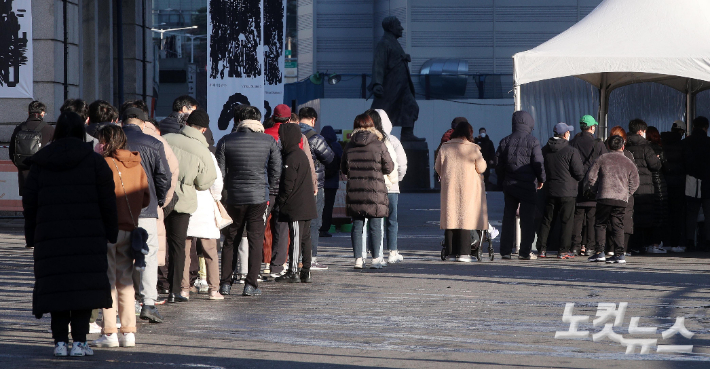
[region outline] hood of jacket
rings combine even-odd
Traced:
[[[243,120],[237,125],[236,130],[237,131],[242,131],[242,132],[247,130],[258,133],[264,133],[264,128],[261,122],[256,120]]]
[[[375,110],[379,115],[381,119],[382,123],[383,130],[386,135],[390,135],[392,130],[393,126],[386,112],[382,109],[375,109]]]
[[[535,124],[533,117],[529,113],[525,111],[516,111],[512,116],[512,129],[514,133],[517,132],[528,134],[530,134],[534,128]]]
[[[312,130],[314,130],[314,128],[307,124],[303,123],[298,123],[299,126],[301,130],[302,134],[306,135],[305,134],[309,131]]]
[[[279,135],[281,140],[282,146],[282,151],[284,154],[292,152],[300,149],[299,145],[301,141],[301,132],[300,127],[292,124],[282,124],[279,129]]]
[[[30,163],[36,164],[50,170],[59,171],[67,170],[75,167],[90,154],[94,153],[92,145],[88,144],[77,138],[69,137],[53,142],[41,149],[30,158]]]
[[[186,125],[181,131],[180,134],[198,141],[205,147],[209,146],[204,135],[198,130],[195,128]]]
[[[131,168],[141,164],[141,158],[139,152],[133,152],[128,150],[120,149],[116,151],[113,157],[115,160],[119,161],[127,168]]]
[[[569,143],[568,141],[562,138],[558,138],[552,137],[548,140],[547,144],[550,150],[550,151],[554,153],[559,151],[570,144]]]
[[[365,146],[375,141],[382,141],[382,134],[373,127],[364,129],[359,128],[354,130],[351,135],[351,141],[354,145],[359,146]]]
[[[321,131],[320,135],[323,136],[328,143],[332,143],[337,141],[337,135],[334,130],[332,126],[324,126]]]

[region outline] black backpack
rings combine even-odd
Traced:
[[[41,131],[47,124],[43,121],[34,129],[28,129],[26,123],[23,123],[15,138],[14,149],[13,162],[18,169],[19,170],[29,170],[31,166],[25,164],[25,160],[33,155],[38,151],[39,151],[42,145],[42,135]]]

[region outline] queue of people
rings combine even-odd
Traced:
[[[217,301],[232,293],[232,284],[243,283],[242,296],[260,296],[259,282],[272,278],[277,282],[312,283],[311,270],[328,268],[316,261],[317,239],[328,234],[335,195],[341,180],[347,180],[348,215],[355,220],[352,235],[356,269],[365,266],[368,249],[372,256],[371,269],[402,261],[397,245],[397,213],[398,183],[406,174],[407,162],[401,143],[391,134],[392,125],[384,111],[369,110],[355,119],[353,138],[343,149],[330,126],[324,127],[322,136],[314,131],[317,114],[312,108],[304,108],[295,116],[287,105],[279,105],[263,125],[259,108],[241,105],[234,112],[234,129],[215,144],[209,129],[210,117],[192,97],[182,96],[175,100],[172,114],[159,123],[149,119],[147,105],[140,100],[126,102],[118,109],[101,100],[90,104],[75,98],[64,103],[55,128],[45,123],[46,106],[37,100],[29,105],[27,122],[20,124],[12,135],[10,154],[18,168],[20,189],[23,200],[27,246],[34,249],[36,284],[32,312],[39,318],[46,313],[51,314],[56,356],[92,356],[93,348],[131,347],[136,345],[136,317],[156,324],[165,321],[157,308],[163,303],[187,303],[195,290],[193,272],[198,253],[204,261],[208,299]],[[85,339],[94,321],[102,310],[101,337],[90,343]],[[262,246],[268,242],[272,247],[272,254],[266,257]],[[217,242],[224,236],[220,260]],[[385,259],[382,246],[386,242],[389,255]],[[69,346],[68,333],[72,331],[73,345]]]

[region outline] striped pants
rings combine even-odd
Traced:
[[[312,248],[310,230],[311,220],[301,221],[288,222],[290,236],[289,253],[289,272],[298,273],[298,262],[299,256],[302,251],[302,261],[304,270],[310,270],[312,259]]]

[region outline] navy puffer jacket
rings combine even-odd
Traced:
[[[534,128],[534,120],[530,114],[524,111],[516,111],[512,117],[512,134],[502,139],[496,152],[496,171],[499,186],[503,186],[504,191],[524,196],[525,194],[534,193],[538,183],[544,183],[546,179],[540,141],[530,134]]]
[[[334,159],[325,169],[325,177],[324,188],[329,189],[339,189],[340,165],[343,154],[343,149],[338,140],[334,129],[330,126],[325,126],[321,131],[321,136],[324,137],[334,154]]]
[[[319,188],[324,188],[326,170],[326,166],[330,164],[334,159],[334,154],[324,137],[320,135],[310,126],[303,123],[299,123],[302,134],[305,135],[310,146],[315,171],[317,176]]]

